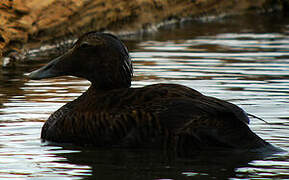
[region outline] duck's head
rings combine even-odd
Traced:
[[[30,73],[29,78],[35,80],[60,76],[69,75],[84,78],[90,81],[92,85],[98,88],[103,89],[126,88],[131,86],[132,71],[133,71],[130,57],[127,48],[116,36],[107,33],[89,32],[79,38],[77,42],[64,54],[54,59],[46,65]]]

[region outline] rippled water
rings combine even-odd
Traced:
[[[277,17],[251,16],[249,17],[238,17],[211,22],[192,22],[165,28],[156,33],[132,37],[125,41],[130,48],[135,70],[134,87],[163,82],[184,84],[207,95],[218,97],[237,104],[250,113],[265,119],[269,124],[252,118],[250,127],[256,133],[271,143],[289,151],[289,23],[289,19]],[[148,150],[92,149],[85,149],[42,144],[39,138],[42,125],[51,113],[67,102],[72,100],[86,90],[89,85],[87,81],[71,77],[63,77],[54,79],[35,81],[25,79],[23,74],[44,64],[31,61],[12,70],[8,69],[2,71],[0,77],[0,178],[70,179],[75,178],[122,179],[183,179],[198,178],[205,179],[214,177],[218,179],[231,178],[239,179],[254,178],[289,178],[289,153],[284,153],[264,158],[251,157],[245,154],[237,156],[233,154],[223,153],[212,154],[207,152],[198,153],[194,158],[190,159],[169,158],[160,152]]]

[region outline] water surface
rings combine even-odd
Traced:
[[[250,128],[260,136],[269,142],[284,149],[289,151],[289,18],[277,16],[250,16],[242,17],[227,18],[211,22],[195,21],[164,27],[159,32],[123,38],[125,42],[129,47],[134,65],[134,76],[133,86],[137,87],[157,83],[176,83],[186,85],[208,95],[227,100],[238,105],[248,112],[265,119],[270,125],[252,117]],[[146,150],[96,149],[85,149],[74,147],[65,147],[58,145],[44,145],[40,140],[41,127],[50,114],[69,101],[73,100],[88,88],[90,82],[72,77],[64,77],[38,81],[26,80],[23,75],[44,64],[45,61],[34,62],[32,60],[14,69],[4,69],[0,75],[0,178],[50,179],[78,179],[85,178],[108,179],[190,179],[199,178],[203,179],[214,178],[220,179],[231,178],[239,179],[254,178],[289,178],[289,153],[284,153],[264,158],[253,157],[248,154],[237,154],[201,152],[197,153],[192,159],[169,157],[158,151]]]

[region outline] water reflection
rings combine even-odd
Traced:
[[[260,162],[264,162],[265,155],[251,153],[223,152],[198,152],[193,155],[191,159],[176,158],[176,156],[165,154],[159,151],[152,151],[136,149],[86,149],[73,153],[64,153],[58,154],[61,158],[65,158],[70,163],[80,165],[87,165],[91,167],[92,172],[91,177],[94,179],[171,179],[185,179],[188,177],[197,178],[209,178],[226,179],[232,177],[246,177],[245,170],[249,173],[254,169],[255,164],[260,158]],[[282,177],[281,171],[282,172],[286,171],[282,169],[277,172],[280,172],[277,177]],[[273,157],[269,156],[271,159],[265,162],[271,163]],[[261,165],[257,167],[259,168],[266,165],[261,163]]]
[[[207,95],[218,97],[239,105],[247,111],[261,117],[270,123],[270,125],[255,119],[251,120],[251,128],[264,139],[284,149],[289,150],[288,132],[289,120],[288,104],[289,100],[289,47],[288,20],[269,17],[263,17],[245,18],[226,19],[214,22],[194,22],[194,24],[187,24],[174,30],[164,28],[160,32],[142,37],[134,37],[126,41],[130,48],[135,70],[134,87],[142,86],[154,83],[177,83],[189,86]],[[240,179],[253,178],[288,178],[289,162],[289,153],[270,156],[258,156],[246,153],[240,154],[225,152],[200,152],[190,159],[176,158],[157,151],[145,150],[102,149],[78,149],[74,147],[42,144],[39,138],[41,127],[50,114],[64,104],[79,96],[89,86],[88,82],[77,78],[67,77],[38,81],[32,81],[24,78],[23,73],[31,71],[43,64],[29,62],[19,67],[15,70],[4,70],[0,72],[0,178],[52,178],[67,179],[91,177],[101,179],[166,179],[215,178],[219,179],[232,178]]]

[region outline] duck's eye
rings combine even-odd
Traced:
[[[88,48],[93,46],[87,43],[82,43],[80,46],[80,48]]]

